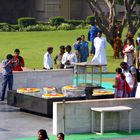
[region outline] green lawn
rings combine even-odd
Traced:
[[[8,53],[13,53],[13,52],[15,48],[19,48],[21,50],[21,54],[24,58],[26,67],[40,69],[42,69],[43,65],[43,56],[46,51],[47,47],[50,46],[54,47],[53,58],[59,51],[59,46],[62,45],[69,45],[67,44],[73,45],[76,40],[76,38],[82,34],[87,35],[88,30],[84,29],[86,30],[81,30],[63,31],[59,31],[39,32],[0,32],[0,61],[2,61]],[[117,60],[113,59],[113,52],[112,48],[108,45],[107,49],[107,53],[108,67],[109,71],[113,72],[114,70],[119,64],[122,60]],[[89,58],[89,62],[90,60],[92,58]]]

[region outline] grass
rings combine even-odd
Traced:
[[[21,50],[21,54],[24,58],[26,67],[30,68],[41,69],[43,68],[43,56],[46,51],[47,47],[50,46],[54,47],[54,51],[52,55],[54,59],[54,57],[57,53],[58,54],[60,45],[67,45],[69,44],[73,46],[73,45],[76,40],[76,38],[82,34],[87,35],[88,30],[86,29],[82,30],[81,28],[81,30],[63,31],[59,31],[39,32],[0,32],[0,50],[1,54],[0,56],[0,60],[1,62],[4,58],[5,60],[5,56],[10,53],[13,54],[14,49],[18,48]],[[123,60],[121,59],[114,59],[113,56],[113,50],[109,44],[106,50],[107,53],[108,69],[111,72],[113,72],[116,67],[120,65],[118,64]],[[91,59],[93,58],[89,58],[89,62]],[[88,45],[91,46],[91,45],[92,44]]]
[[[118,132],[115,131],[111,132],[107,132],[103,134],[105,135],[98,135],[90,133],[82,134],[76,134],[66,135],[65,138],[67,140],[106,140],[115,138],[119,138],[121,139],[125,138],[129,139],[130,138],[139,137],[140,135],[140,130],[135,130],[130,134],[126,132],[122,132],[124,131]],[[33,137],[31,138],[22,138],[12,139],[15,140],[36,140],[37,138],[38,137]],[[56,140],[56,136],[54,134],[53,136],[49,136],[50,139],[52,140]]]

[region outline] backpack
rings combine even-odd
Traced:
[[[129,69],[130,74],[131,72],[131,67],[134,67],[136,70],[137,82],[140,82],[140,74],[139,69],[135,68],[134,66],[130,66]]]

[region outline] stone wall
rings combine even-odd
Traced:
[[[31,87],[42,88],[48,86],[53,86],[59,88],[65,85],[72,85],[73,83],[73,71],[71,70],[51,70],[49,71],[31,71],[15,72],[14,75],[14,84],[13,89],[15,89],[24,87],[31,88]],[[2,78],[2,74],[0,72],[0,94],[1,92]]]
[[[31,13],[33,9],[32,10],[32,5],[34,5],[30,3],[33,3],[33,0],[1,0],[0,3],[0,22],[2,22],[15,23],[17,19],[18,18],[20,17],[31,16]]]
[[[105,99],[95,100],[75,101],[69,101],[65,103],[53,103],[53,134],[57,134],[58,132],[73,133],[84,133],[91,132],[91,113],[90,108],[93,107],[101,107],[120,106],[128,106],[133,108],[132,113],[132,129],[140,129],[140,103],[140,98],[127,98],[125,99]],[[120,123],[120,127],[122,130],[126,129],[124,130],[128,129],[128,112],[121,112],[120,115],[120,122],[119,121],[119,114],[114,112],[112,113],[105,113],[105,130],[104,128],[105,131],[116,130],[118,129],[119,123]],[[96,113],[95,116],[96,122],[95,127],[96,125],[96,131],[100,130],[99,129],[100,119],[99,113]]]

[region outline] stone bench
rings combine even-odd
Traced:
[[[114,106],[110,107],[92,107],[91,110],[91,131],[92,133],[96,133],[95,130],[95,125],[94,121],[95,123],[94,116],[94,112],[96,112],[100,113],[101,117],[100,124],[100,133],[98,134],[103,134],[104,132],[104,116],[106,112],[119,112],[119,113],[123,111],[128,111],[128,125],[129,129],[128,127],[128,132],[131,133],[131,112],[132,108],[125,106]]]

